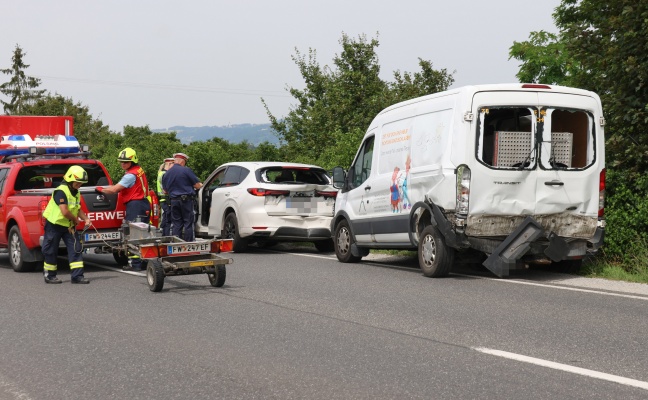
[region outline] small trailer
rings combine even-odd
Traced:
[[[226,265],[233,263],[232,259],[221,256],[220,253],[233,252],[233,239],[201,239],[196,241],[188,242],[173,236],[158,236],[160,230],[146,223],[136,222],[129,222],[122,226],[122,240],[117,250],[125,254],[129,252],[139,255],[142,260],[148,261],[146,273],[148,285],[151,291],[158,292],[162,290],[165,277],[170,276],[201,274],[207,274],[211,285],[215,287],[222,287],[226,279]]]

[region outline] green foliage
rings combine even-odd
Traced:
[[[602,250],[608,259],[621,261],[627,264],[635,256],[646,250],[645,244],[648,240],[648,200],[646,196],[648,189],[648,177],[644,174],[632,177],[630,172],[624,171],[608,170],[606,180],[615,184],[607,186],[605,214],[606,220],[606,232],[605,245]]]
[[[574,66],[572,60],[569,56],[564,42],[558,39],[558,35],[542,31],[537,32],[531,32],[528,41],[520,42],[514,42],[510,49],[509,55],[509,59],[513,58],[522,61],[519,72],[516,75],[520,82],[533,83],[555,84],[567,86],[571,86],[570,77],[575,73],[573,72]]]
[[[648,166],[648,50],[648,1],[630,2],[619,0],[564,0],[554,14],[557,25],[562,30],[562,39],[571,58],[583,66],[574,76],[573,84],[599,93],[606,113],[608,140],[607,150],[610,163],[613,167],[636,172],[645,172]]]
[[[315,50],[310,48],[307,56],[297,50],[293,58],[305,82],[305,89],[288,88],[297,103],[283,119],[275,117],[264,102],[273,129],[277,134],[283,147],[284,157],[291,161],[316,162],[328,166],[348,158],[348,153],[355,153],[359,140],[358,131],[365,131],[376,114],[386,107],[396,102],[447,89],[455,81],[446,70],[434,71],[431,62],[419,59],[422,71],[413,74],[394,72],[395,82],[389,83],[379,79],[380,68],[376,51],[379,44],[376,38],[369,40],[362,34],[355,40],[344,34],[340,40],[342,52],[333,59],[334,68],[319,65]],[[343,135],[350,135],[358,141],[350,140]]]
[[[105,139],[112,133],[107,126],[103,125],[103,122],[94,118],[90,113],[88,107],[80,103],[76,103],[70,98],[66,98],[58,94],[54,95],[49,94],[41,97],[32,104],[25,107],[22,114],[27,115],[58,116],[72,116],[74,120],[74,134],[80,143],[85,144],[92,144],[92,148],[93,154],[97,157],[101,157],[105,151]]]
[[[16,45],[12,58],[12,67],[5,69],[0,69],[0,72],[11,76],[10,80],[0,85],[0,92],[10,98],[9,102],[0,100],[4,108],[4,112],[8,115],[14,114],[19,116],[24,112],[24,108],[31,104],[42,96],[45,90],[37,90],[40,84],[40,79],[27,76],[24,71],[30,66],[23,62],[23,57],[27,56],[22,50],[19,45]]]

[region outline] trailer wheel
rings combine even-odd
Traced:
[[[154,292],[158,292],[162,290],[164,284],[164,280],[165,276],[163,267],[161,262],[157,260],[148,263],[147,270],[147,280],[150,290]]]
[[[248,244],[248,240],[240,237],[237,218],[235,213],[231,211],[225,218],[224,224],[225,236],[227,238],[233,239],[233,251],[237,253],[243,252],[247,250]]]
[[[38,264],[37,262],[27,262],[23,259],[28,250],[24,244],[20,230],[15,224],[10,230],[8,238],[9,262],[15,272],[31,272],[35,270]]]
[[[226,278],[226,269],[225,265],[219,265],[215,266],[215,274],[208,274],[208,276],[210,283],[213,287],[221,287],[224,285]]]
[[[423,273],[427,277],[442,277],[448,275],[454,260],[454,249],[450,248],[446,245],[442,236],[435,226],[429,225],[422,231],[418,247],[418,253],[419,265]]]
[[[113,251],[113,255],[114,259],[117,264],[117,265],[122,266],[128,265],[128,256],[126,252],[122,251]]]
[[[353,243],[353,240],[347,220],[342,220],[336,227],[335,231],[334,246],[336,255],[339,261],[345,263],[354,263],[360,261],[362,257],[353,255],[351,251],[351,247]]]

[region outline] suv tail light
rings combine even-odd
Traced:
[[[255,196],[287,196],[290,194],[290,190],[277,190],[258,188],[248,188],[247,191],[251,194]]]
[[[327,198],[327,197],[336,198],[338,191],[326,191],[316,190],[315,192],[316,196]]]

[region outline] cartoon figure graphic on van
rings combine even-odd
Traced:
[[[395,167],[393,172],[390,189],[391,195],[391,204],[392,212],[395,213],[400,212],[400,204],[401,199],[400,192],[398,184],[398,178],[400,169],[397,167]]]
[[[409,153],[406,158],[405,167],[405,172],[404,177],[401,188],[402,194],[402,209],[404,210],[411,209],[411,202],[408,195],[408,187],[409,173],[411,165],[411,157]]]

